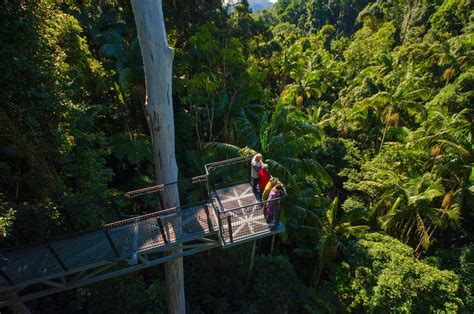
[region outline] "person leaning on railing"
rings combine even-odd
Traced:
[[[268,200],[265,205],[266,210],[267,214],[267,223],[269,223],[269,226],[273,228],[275,225],[275,216],[277,208],[277,206],[280,202],[280,198],[286,195],[286,192],[284,188],[281,184],[277,183],[271,190],[268,197]]]
[[[280,196],[286,196],[287,194],[283,184],[281,183],[277,177],[271,177],[269,181],[266,185],[264,191],[263,189],[262,198],[262,202],[265,202],[269,200],[269,197],[272,190],[275,186],[279,185],[283,191],[283,194]],[[266,204],[268,203],[265,203],[264,210],[264,215],[268,222],[268,210]]]
[[[274,186],[275,187],[278,184],[282,186],[283,188],[283,185],[279,180],[277,177],[271,177],[264,189],[262,195],[262,201],[264,201],[268,200],[268,199],[270,192]]]

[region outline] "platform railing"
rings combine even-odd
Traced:
[[[138,251],[142,252],[169,244],[185,242],[209,233],[214,232],[209,211],[207,207],[208,201],[170,208],[145,215],[119,221],[105,225],[101,228],[94,231],[79,233],[65,238],[27,249],[4,253],[8,261],[5,265],[1,267],[0,276],[10,285],[46,276],[53,276],[59,273],[68,273],[80,267],[126,258]],[[195,219],[190,219],[183,225],[182,218],[188,210],[192,218],[196,213],[191,209],[203,207],[206,213],[208,231]],[[181,232],[175,233],[179,226]],[[23,269],[20,273],[18,269]]]
[[[282,196],[274,199],[259,202],[244,206],[240,206],[225,210],[219,212],[218,218],[221,234],[225,237],[229,238],[231,245],[235,242],[237,234],[235,233],[244,233],[238,238],[245,238],[257,233],[266,231],[269,227],[272,230],[277,230],[279,226],[281,217],[281,203],[286,196]],[[248,217],[253,217],[255,213],[258,215],[266,209],[266,205],[271,202],[275,202],[274,215],[274,226],[271,228],[268,224],[265,226],[260,224],[260,230],[256,232],[254,230],[244,231],[237,229],[242,225],[237,223],[243,218],[241,217],[248,216],[244,219],[253,219]],[[259,225],[254,225],[254,227],[259,226]]]
[[[154,198],[157,205],[151,213],[117,221],[99,227],[63,235],[37,243],[27,248],[10,251],[1,250],[7,262],[0,268],[0,287],[6,284],[11,285],[41,277],[54,275],[60,273],[69,272],[76,268],[117,259],[121,259],[138,250],[145,250],[174,242],[183,242],[205,233],[214,232],[209,208],[210,198],[207,189],[206,176],[200,176],[178,182],[150,187],[143,189],[127,192],[126,197],[133,198],[135,203],[140,202],[139,198],[148,197]],[[197,207],[201,208],[201,214],[197,213]],[[173,203],[178,206],[166,206]],[[198,214],[202,218],[198,221]],[[203,208],[206,218],[202,212]]]
[[[208,180],[208,190],[216,190],[225,187],[245,182],[250,182],[250,165],[251,157],[239,157],[221,161],[210,163],[205,165],[206,173]]]
[[[225,209],[217,203],[216,187],[238,185],[242,183],[250,184],[250,157],[241,157],[206,165],[206,174],[177,182],[158,185],[128,192],[124,195],[131,201],[131,213],[143,214],[103,225],[95,229],[72,234],[24,249],[12,251],[2,251],[5,257],[0,269],[0,293],[19,292],[23,290],[27,293],[10,302],[18,302],[35,298],[69,289],[168,261],[168,260],[199,252],[218,246],[218,242],[214,238],[215,229],[219,227],[220,235],[223,239],[220,245],[237,244],[284,230],[280,225],[281,213],[280,206],[284,196],[257,203],[248,193],[249,189],[245,187],[245,202],[238,204],[252,204]],[[275,202],[275,227],[271,228],[262,217],[263,208],[270,202]],[[179,248],[184,251],[174,255],[152,260],[159,253]],[[49,291],[30,294],[25,291],[38,284],[40,288],[49,287]],[[122,269],[96,276],[98,274],[125,265]],[[232,199],[226,206],[235,206]]]
[[[207,183],[207,175],[203,175],[171,183],[157,185],[127,192],[125,195],[127,198],[132,199],[137,204],[144,204],[143,207],[152,207],[154,211],[170,208],[202,201],[210,201],[210,196]]]

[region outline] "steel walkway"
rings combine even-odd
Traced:
[[[224,248],[285,231],[283,226],[279,222],[275,228],[270,228],[263,217],[263,204],[259,203],[253,194],[249,181],[228,186],[224,186],[228,177],[219,175],[219,169],[232,173],[235,165],[248,167],[247,159],[239,158],[212,164],[206,166],[206,175],[190,179],[195,190],[200,190],[202,201],[190,205],[168,208],[167,204],[183,202],[183,193],[192,194],[192,190],[179,191],[176,184],[160,185],[127,193],[128,197],[152,196],[156,199],[159,210],[152,213],[108,224],[97,230],[81,233],[34,247],[2,253],[6,261],[0,270],[0,307],[26,301],[149,267],[177,258],[211,249],[220,246]],[[231,178],[244,172],[237,170]]]

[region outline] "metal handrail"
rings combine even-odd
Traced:
[[[243,209],[254,207],[256,212],[263,210],[265,204],[275,201],[274,214],[275,224],[271,227],[272,233],[281,232],[281,228],[274,229],[275,225],[279,226],[279,222],[281,214],[280,203],[286,195],[264,201],[259,201],[249,205],[235,207],[222,211],[218,210],[220,206],[211,199],[210,189],[205,189],[204,184],[209,184],[213,179],[221,177],[216,175],[223,166],[241,163],[250,170],[249,160],[250,155],[212,163],[206,165],[206,175],[197,176],[192,178],[170,183],[157,185],[124,193],[128,199],[142,195],[146,195],[143,199],[148,200],[147,194],[156,193],[160,204],[154,202],[150,203],[150,209],[161,208],[159,211],[110,223],[97,228],[63,236],[59,239],[51,240],[44,244],[35,246],[28,254],[44,253],[51,260],[43,263],[55,263],[60,266],[47,264],[47,274],[44,267],[38,266],[40,272],[49,276],[56,275],[59,268],[64,273],[68,274],[73,268],[81,265],[89,267],[92,263],[99,262],[122,261],[137,248],[137,241],[144,241],[140,246],[141,250],[148,250],[154,246],[165,246],[180,241],[192,241],[198,236],[202,238],[202,234],[209,235],[216,231],[215,222],[216,219],[221,237],[224,233],[224,227],[227,222],[230,243],[239,242],[243,239],[238,228],[238,223],[228,213]],[[39,272],[35,271],[26,272],[18,277],[9,278],[9,273],[2,268],[0,272],[0,276],[11,286],[37,277]],[[245,174],[238,165],[224,172],[223,176],[227,181],[227,176],[236,183],[236,177]],[[183,203],[199,199],[193,194],[187,195],[186,192],[196,192],[197,188],[201,190],[200,201],[189,204],[166,208],[163,204],[173,204],[173,199],[178,201],[173,205],[178,205],[180,197]],[[66,246],[76,243],[78,251],[92,242],[101,244],[95,247],[93,251],[77,254]],[[17,269],[15,258],[26,260],[24,256],[16,252],[12,252],[11,268],[6,270]],[[83,234],[97,232],[101,232],[78,239],[73,239]],[[173,231],[175,226],[185,230],[177,233]],[[182,212],[184,220],[173,218]],[[58,242],[68,238],[76,242]],[[203,223],[203,217],[207,218],[207,229]],[[192,216],[193,210],[196,210],[196,222]],[[180,183],[192,183],[182,187]],[[256,215],[258,219],[262,219],[260,215]],[[235,174],[232,169],[238,169]],[[259,228],[256,232],[262,232]]]
[[[230,159],[223,160],[211,163],[209,163],[205,165],[206,173],[208,176],[210,173],[210,171],[208,170],[219,167],[236,163],[243,161],[249,160],[251,158],[248,156],[244,156],[242,157],[238,157]]]
[[[226,215],[226,213],[250,207],[260,206],[269,202],[276,201],[280,201],[287,196],[285,195],[280,197],[268,200],[262,202],[258,202],[250,205],[242,206],[237,207],[220,212],[219,211],[218,218],[219,228],[222,235],[223,229],[222,229],[224,221],[227,223],[229,238],[230,243],[233,244],[235,239],[234,238],[234,231],[233,231],[231,215]],[[274,215],[275,223],[272,228],[278,228],[279,224],[281,219],[280,202],[278,202],[274,210],[275,210]],[[255,209],[258,210],[263,210],[264,206],[261,206],[261,209]]]
[[[157,192],[162,191],[167,187],[172,185],[176,185],[182,183],[190,183],[192,184],[207,181],[208,177],[207,175],[199,175],[201,176],[196,176],[191,178],[168,183],[164,184],[161,184],[144,188],[135,190],[129,191],[124,194],[127,198],[130,198],[146,194],[154,193]]]
[[[244,206],[238,206],[230,209],[222,210],[224,211],[219,211],[219,213],[226,213],[240,209],[244,209],[245,208],[254,206],[259,205],[265,204],[269,202],[280,200],[281,200],[287,197],[286,196],[282,196],[280,197],[264,201],[262,201],[248,205]]]
[[[177,210],[183,210],[211,203],[211,200],[206,200],[186,205],[169,208],[151,213],[123,220],[118,221],[104,225],[103,228],[110,228],[132,223],[154,217],[159,217],[164,218],[169,217],[175,214]],[[166,213],[171,212],[168,214]]]

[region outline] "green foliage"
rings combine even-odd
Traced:
[[[300,0],[295,0],[291,1],[278,1],[274,6],[275,15],[281,23],[290,23],[296,25],[301,29],[309,33],[313,32],[328,24],[334,25],[338,31],[350,35],[357,29],[356,20],[358,14],[366,5],[373,1],[367,0],[362,1],[344,0],[331,1],[317,0],[304,1]]]
[[[188,302],[193,305],[190,312],[210,312],[215,313],[222,312],[257,313],[269,311],[280,313],[285,311],[300,312],[304,309],[310,312],[317,311],[318,304],[324,304],[322,300],[303,284],[297,276],[291,263],[284,256],[274,256],[256,255],[254,269],[249,277],[250,245],[242,245],[232,250],[214,251],[198,255],[192,260],[192,269],[200,269],[188,273],[189,282],[199,282],[193,288],[187,287],[186,293]]]
[[[316,308],[311,299],[312,293],[303,284],[297,276],[292,266],[287,259],[281,256],[268,256],[262,255],[256,257],[255,264],[255,269],[252,277],[256,279],[252,282],[251,295],[255,296],[252,298],[257,305],[258,312],[272,312],[279,313],[287,311],[292,312],[300,312],[302,308]]]
[[[344,249],[343,239],[352,236],[358,236],[364,233],[368,230],[368,226],[362,225],[352,226],[352,222],[356,223],[356,219],[364,220],[363,213],[353,212],[342,217],[338,217],[337,212],[339,204],[337,197],[331,202],[323,203],[325,207],[321,209],[317,209],[313,211],[305,211],[304,214],[308,225],[302,226],[301,231],[308,233],[318,233],[318,239],[312,251],[317,253],[317,262],[314,267],[312,285],[318,287],[320,279],[321,273],[324,267],[328,266]],[[299,250],[300,253],[304,253],[306,250]],[[360,218],[355,218],[357,216]]]
[[[166,283],[161,280],[157,280],[150,285],[146,291],[148,295],[151,305],[151,309],[146,313],[166,313],[167,309],[166,304]]]
[[[155,310],[154,313],[164,313],[163,308],[160,308],[160,303],[155,301],[153,305],[158,307],[153,309],[149,297],[153,300],[158,297],[164,297],[157,285],[163,285],[163,282],[157,282],[151,287],[147,289],[143,274],[139,272],[119,277],[114,278],[98,283],[86,288],[82,288],[80,293],[81,297],[88,301],[87,310],[99,313],[106,313],[115,312],[119,313],[134,312],[146,312],[147,310]]]
[[[3,194],[0,194],[0,233],[1,237],[5,237],[9,234],[11,226],[15,217],[15,210],[9,206],[8,202],[5,201]]]
[[[436,250],[434,255],[429,257],[434,261],[432,263],[439,268],[451,270],[459,276],[460,280],[460,286],[461,290],[460,297],[462,299],[467,311],[472,311],[474,307],[473,288],[474,290],[474,266],[472,262],[474,258],[474,250],[472,245],[469,244],[455,249],[447,250]]]
[[[459,275],[461,279],[461,283],[463,291],[463,301],[466,306],[468,310],[472,311],[474,308],[474,266],[472,262],[474,259],[474,250],[473,245],[461,248],[461,252],[459,260],[460,264],[459,269],[455,270]]]
[[[26,201],[34,208],[61,206],[79,201],[90,201],[93,195],[103,194],[98,198],[104,199],[107,195],[107,188],[113,173],[106,165],[107,141],[103,133],[108,130],[108,124],[98,127],[102,118],[109,113],[109,108],[116,94],[107,81],[105,72],[101,64],[93,55],[83,34],[83,29],[74,17],[61,11],[58,3],[42,2],[38,4],[13,2],[6,5],[2,13],[2,46],[1,57],[12,61],[0,63],[3,89],[0,96],[4,105],[0,114],[0,125],[2,152],[2,163],[7,171],[0,184],[7,200],[13,200],[17,203],[11,207],[16,210],[16,215],[27,216],[28,206],[19,205]],[[41,221],[46,225],[38,227],[32,222],[31,228],[46,231],[35,238],[40,239],[57,231],[63,233],[65,218],[50,211]],[[77,221],[72,222],[80,229],[100,225],[104,220],[100,218],[106,209],[90,208],[77,214]],[[16,231],[24,228],[23,221],[18,229],[13,225],[13,239],[30,242]],[[16,35],[18,29],[24,30]]]
[[[235,5],[231,11],[219,0],[176,0],[163,2],[169,43],[175,48],[173,76],[177,158],[182,178],[201,174],[205,162],[261,151],[270,165],[270,172],[284,181],[289,193],[283,217],[287,232],[276,249],[282,256],[270,257],[257,254],[252,281],[248,280],[249,247],[199,254],[186,260],[186,288],[190,312],[364,312],[473,311],[472,288],[472,250],[468,245],[474,237],[472,152],[473,48],[472,0],[310,0],[279,0],[272,9],[253,15],[246,0]],[[112,195],[119,210],[133,208],[117,194],[154,183],[153,157],[144,106],[146,96],[141,57],[130,2],[121,0],[103,1],[7,1],[0,12],[0,150],[0,229],[2,246],[16,246],[71,231],[96,227],[111,220],[110,201]],[[38,310],[57,311],[142,312],[165,312],[163,283],[153,271],[129,276],[34,303]],[[362,235],[367,230],[382,230],[406,243],[378,234]]]
[[[340,298],[346,306],[346,310],[353,312],[363,309],[374,312],[393,311],[397,312],[440,311],[455,312],[463,309],[463,304],[457,295],[460,283],[459,278],[456,274],[450,271],[443,271],[413,258],[411,248],[388,236],[376,233],[366,235],[359,240],[350,242],[348,249],[350,257],[347,262],[338,267],[337,274],[333,277],[334,286]]]
[[[149,137],[142,134],[131,135],[117,134],[111,138],[111,145],[112,155],[118,159],[123,161],[126,157],[131,165],[137,165],[143,161],[148,161],[149,163],[153,163],[153,155],[151,142]]]
[[[365,27],[358,31],[355,35],[355,39],[344,53],[344,56],[348,64],[348,68],[350,71],[350,75],[354,75],[356,73],[369,66],[374,57],[387,52],[391,49],[395,41],[394,36],[396,29],[393,22],[387,22],[381,26],[378,30],[373,31]]]
[[[469,20],[469,13],[473,8],[471,1],[459,0],[445,0],[438,8],[436,12],[430,17],[430,22],[435,29],[455,35],[460,33],[464,26]]]

